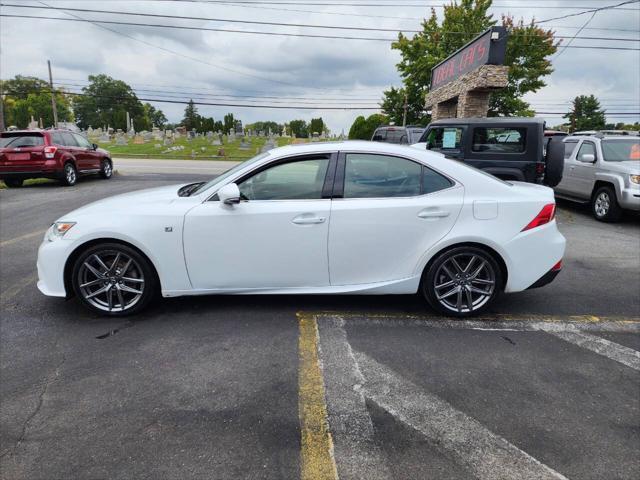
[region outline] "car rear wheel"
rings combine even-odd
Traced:
[[[499,294],[502,286],[502,273],[495,259],[483,249],[470,246],[463,246],[451,249],[439,255],[432,263],[423,276],[421,287],[422,293],[428,302],[435,310],[444,315],[458,317],[466,317],[476,315],[487,309]]]
[[[104,159],[101,164],[100,174],[102,178],[107,179],[111,178],[113,173],[113,169],[111,160],[107,159]]]
[[[22,186],[23,184],[23,179],[5,179],[4,182],[7,186],[9,188],[18,188]]]
[[[592,199],[592,210],[595,218],[600,221],[607,222],[616,222],[622,217],[622,210],[618,204],[614,188],[605,186],[598,189],[595,193]]]
[[[77,181],[77,172],[75,166],[69,162],[64,165],[63,176],[61,182],[64,186],[74,186]]]
[[[125,245],[114,243],[103,243],[89,248],[79,256],[73,267],[72,276],[72,284],[75,293],[88,308],[97,313],[112,316],[124,316],[139,312],[151,301],[157,290],[157,282],[155,272],[149,261],[137,251]]]

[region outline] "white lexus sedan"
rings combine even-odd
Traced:
[[[43,294],[56,297],[78,296],[91,310],[116,317],[141,311],[159,292],[165,297],[216,294],[421,294],[433,309],[445,315],[461,317],[482,313],[501,292],[516,292],[550,283],[560,271],[566,242],[556,227],[553,190],[543,186],[502,180],[432,152],[384,143],[343,142],[299,145],[274,149],[239,165],[207,183],[188,184],[139,191],[104,199],[64,215],[50,227],[38,252],[38,287]]]

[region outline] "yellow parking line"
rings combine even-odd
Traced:
[[[331,434],[329,429],[323,379],[318,357],[318,329],[315,316],[302,313],[297,313],[300,332],[299,343],[299,416],[301,431],[301,480],[338,480],[335,461],[333,455],[333,443]]]
[[[33,232],[17,237],[7,240],[0,242],[0,247],[5,247],[12,244],[16,243],[38,236],[43,236],[46,231],[47,230],[39,230],[34,232]]]

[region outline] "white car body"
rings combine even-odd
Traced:
[[[342,142],[299,145],[272,149],[264,158],[243,164],[232,173],[212,182],[206,189],[191,196],[181,197],[177,194],[180,185],[138,191],[101,200],[64,215],[59,221],[76,223],[63,237],[53,240],[48,232],[38,254],[38,289],[47,296],[64,297],[71,295],[68,278],[70,257],[89,242],[113,239],[133,246],[145,255],[156,268],[163,297],[212,294],[333,294],[337,293],[388,294],[413,294],[417,292],[425,266],[439,252],[456,244],[473,243],[488,247],[499,255],[506,268],[505,292],[515,292],[527,289],[552,269],[563,258],[566,240],[558,231],[555,220],[526,231],[521,231],[546,205],[554,203],[553,190],[543,186],[515,182],[506,183],[475,169],[426,150],[375,142]],[[434,193],[409,197],[297,200],[252,200],[233,205],[211,200],[219,189],[252,171],[281,158],[328,152],[352,152],[397,156],[425,165],[450,179],[453,186]]]

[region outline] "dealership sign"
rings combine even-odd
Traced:
[[[488,64],[493,65],[502,65],[504,61],[506,48],[507,32],[505,27],[493,27],[479,35],[460,49],[438,64],[432,69],[430,90],[432,91],[445,85],[480,66]]]

